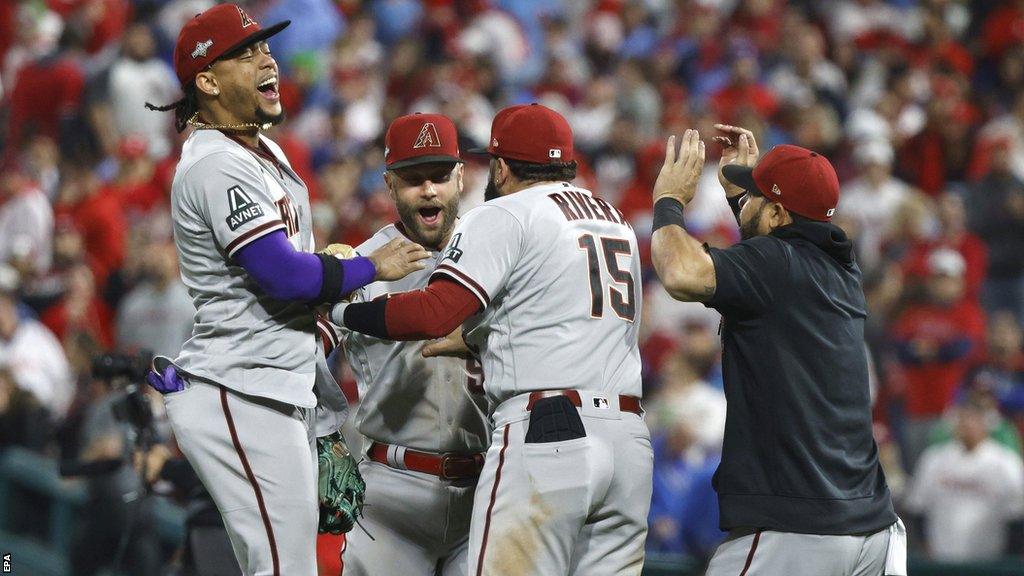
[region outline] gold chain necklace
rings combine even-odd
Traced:
[[[216,130],[222,130],[239,131],[251,129],[262,130],[267,130],[273,126],[270,122],[260,124],[254,123],[228,124],[211,124],[199,121],[197,112],[188,120],[188,124],[197,129]]]

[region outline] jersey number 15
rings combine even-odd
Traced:
[[[630,322],[634,321],[636,310],[635,281],[629,269],[624,270],[619,267],[618,255],[632,256],[630,243],[627,239],[600,237],[600,249],[592,234],[584,234],[578,238],[578,246],[587,252],[591,298],[591,317],[600,318],[604,315],[605,282],[602,277],[599,251],[603,254],[603,258],[610,280],[607,284],[610,306],[617,316]],[[625,289],[619,289],[615,285],[620,286]]]

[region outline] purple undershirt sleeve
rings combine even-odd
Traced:
[[[314,301],[320,298],[324,280],[324,270],[320,257],[314,254],[297,251],[289,242],[283,231],[277,230],[257,239],[240,249],[235,256],[236,260],[270,296],[278,300]],[[341,261],[342,281],[338,296],[351,292],[373,281],[376,271],[371,261],[363,256]]]

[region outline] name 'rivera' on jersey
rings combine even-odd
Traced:
[[[626,221],[618,210],[602,198],[594,197],[576,190],[566,190],[547,194],[549,198],[558,206],[568,221],[587,219],[604,220],[632,228],[630,224]]]

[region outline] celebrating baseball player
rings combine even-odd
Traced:
[[[487,152],[491,155],[487,202],[466,214],[456,227],[426,289],[368,302],[336,305],[331,314],[333,321],[370,336],[396,340],[440,338],[463,325],[465,344],[481,354],[485,388],[495,428],[475,494],[468,550],[468,573],[479,576],[598,574],[641,574],[651,492],[653,455],[640,404],[641,384],[637,326],[641,310],[640,265],[635,234],[614,206],[571,183],[576,173],[571,128],[560,114],[536,103],[504,109],[494,118]]]
[[[346,576],[372,576],[383,574],[456,576],[467,574],[467,552],[474,491],[490,436],[480,368],[476,361],[449,357],[423,358],[423,342],[398,342],[355,333],[344,334],[344,350],[358,381],[361,399],[355,420],[358,431],[368,440],[360,469],[368,485],[362,524],[366,531],[354,531],[347,536],[344,558]],[[394,120],[385,134],[385,181],[402,220],[382,229],[355,250],[363,254],[404,235],[429,249],[435,265],[450,237],[458,215],[463,175],[455,125],[447,117],[435,114],[411,114]],[[375,282],[355,292],[353,301],[370,302],[394,294],[426,287],[431,271],[425,270],[392,282]]]
[[[742,231],[742,241],[726,249],[708,248],[687,233],[683,208],[694,196],[704,162],[704,144],[695,130],[686,130],[677,153],[673,136],[668,141],[665,161],[654,188],[653,264],[667,291],[678,300],[703,302],[723,314],[723,371],[728,408],[722,459],[714,480],[719,502],[721,527],[730,533],[711,559],[708,576],[775,576],[906,575],[905,531],[895,514],[872,435],[867,367],[863,335],[866,310],[860,271],[845,233],[830,222],[839,198],[839,184],[831,163],[817,153],[790,144],[775,147],[760,159],[752,132],[741,128],[717,125],[724,135],[717,138],[725,147],[719,175]]]
[[[211,494],[222,515],[239,565],[245,575],[316,575],[315,542],[318,527],[335,532],[349,527],[356,510],[337,508],[349,495],[357,506],[361,483],[336,432],[348,409],[326,365],[311,305],[335,302],[373,280],[395,280],[424,267],[425,249],[404,239],[395,239],[366,257],[341,260],[329,254],[314,254],[307,187],[292,169],[279,147],[259,132],[284,118],[278,92],[278,68],[265,40],[288,25],[288,21],[263,29],[236,5],[220,4],[195,17],[183,27],[175,46],[174,63],[185,97],[172,105],[153,109],[174,110],[179,131],[190,125],[196,129],[185,142],[172,185],[172,213],[175,239],[183,277],[197,308],[193,335],[175,361],[162,360],[149,382],[164,392],[167,412],[179,446]],[[318,514],[318,482],[320,499],[331,506]]]

